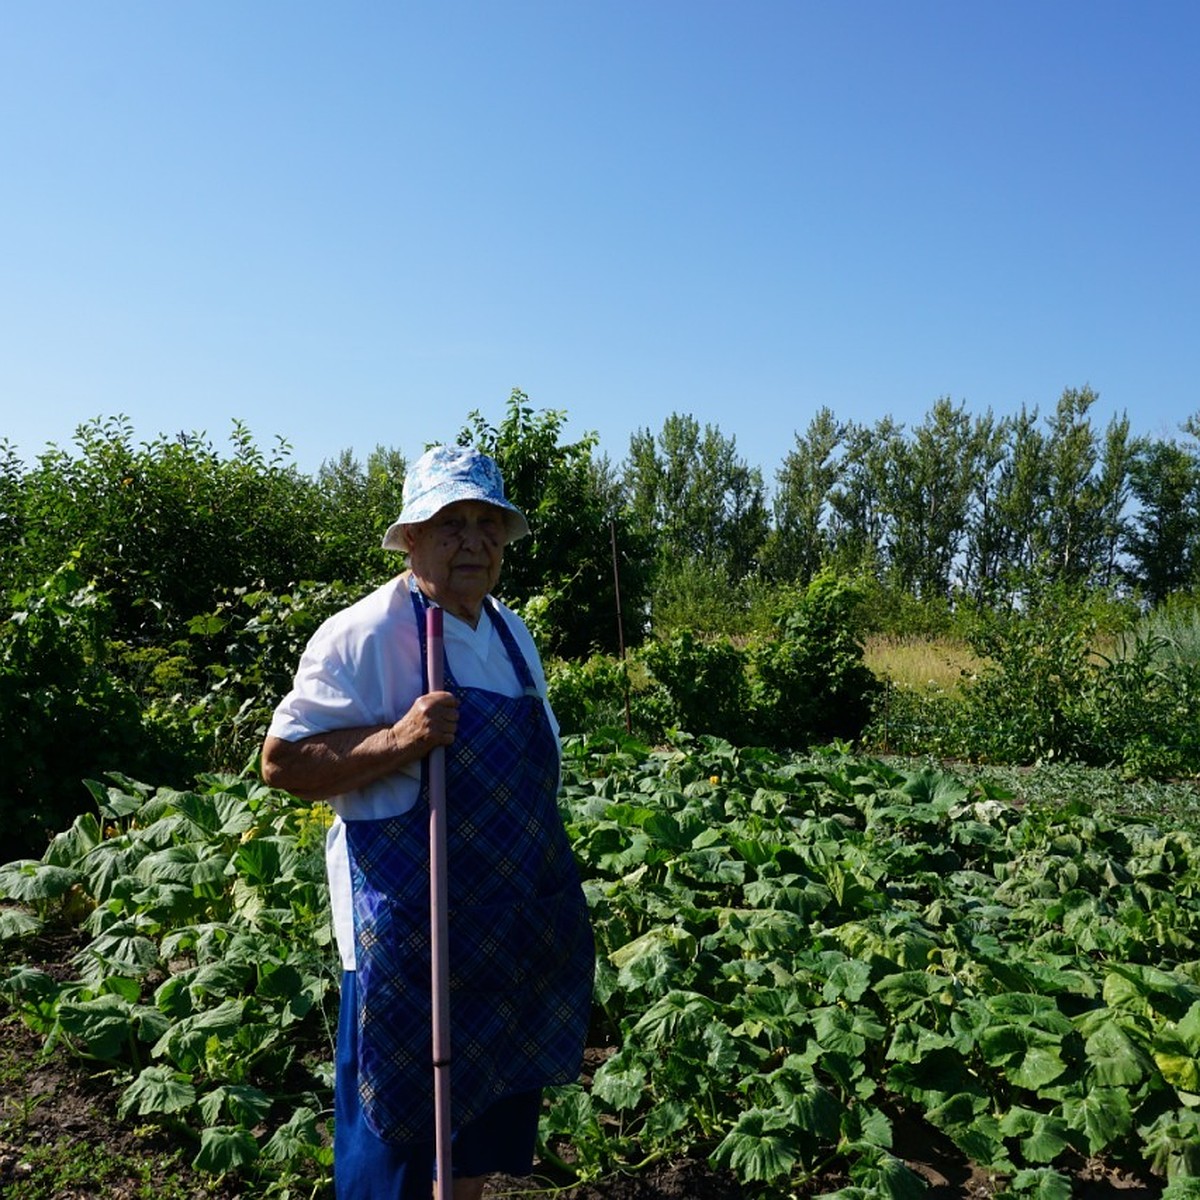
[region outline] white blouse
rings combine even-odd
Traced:
[[[424,690],[419,636],[407,579],[397,577],[327,620],[312,637],[302,656],[291,690],[278,705],[267,733],[290,742],[338,729],[395,723]],[[336,938],[343,969],[355,969],[350,873],[343,822],[401,815],[414,807],[420,792],[421,765],[419,761],[400,771],[359,789],[331,798],[336,816],[326,838],[326,862]],[[476,628],[446,612],[442,628],[446,658],[457,684],[516,697],[524,691],[491,619],[483,614]],[[560,729],[546,698],[546,682],[540,658],[525,623],[503,604],[497,607],[526,659],[556,738]]]

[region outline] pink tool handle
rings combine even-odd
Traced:
[[[431,956],[432,980],[432,1035],[435,1113],[435,1145],[437,1165],[436,1200],[450,1200],[452,1191],[451,1150],[450,1040],[446,808],[445,783],[445,748],[439,746],[430,751],[428,764],[430,853]],[[426,610],[427,672],[430,691],[443,691],[443,610],[430,604]]]

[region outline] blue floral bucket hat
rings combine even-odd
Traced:
[[[461,446],[437,446],[425,452],[407,472],[402,492],[403,510],[387,531],[382,544],[385,549],[405,551],[402,527],[428,520],[449,504],[463,500],[482,501],[504,510],[509,543],[530,533],[525,516],[505,498],[503,480],[495,460],[475,449]]]

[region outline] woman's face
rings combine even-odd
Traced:
[[[426,595],[451,613],[474,623],[480,614],[484,597],[493,589],[499,578],[507,532],[503,510],[481,501],[463,500],[448,505],[427,521],[404,527],[404,536],[409,556],[409,565]]]

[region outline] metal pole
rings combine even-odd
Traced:
[[[632,734],[629,686],[623,632],[623,619],[621,603],[615,521],[610,520],[610,531],[617,624],[619,654],[622,667],[626,730],[628,735]]]
[[[435,1125],[435,1146],[437,1167],[436,1200],[452,1200],[451,1140],[450,1043],[447,867],[445,772],[445,748],[440,746],[430,751],[428,765],[429,802],[432,1005],[432,1060],[434,1076]],[[440,691],[443,687],[443,613],[441,608],[431,604],[426,608],[427,672],[430,691]]]

